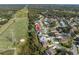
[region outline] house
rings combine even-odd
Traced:
[[[35,23],[35,28],[37,32],[40,32],[41,31],[41,27],[39,23]]]
[[[49,19],[46,17],[44,20],[44,24],[47,26],[49,26]]]
[[[67,26],[64,21],[60,21],[60,26],[62,27],[66,27]]]
[[[47,43],[46,42],[46,37],[45,36],[41,36],[40,38],[40,42],[43,44]]]

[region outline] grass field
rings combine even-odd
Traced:
[[[28,22],[29,21],[25,21],[28,19],[27,14],[24,15],[27,17],[22,16],[24,17],[17,17],[16,15],[19,11],[18,10],[14,16],[16,16],[16,17],[14,17],[6,24],[1,27],[3,28],[0,28],[0,34],[1,32],[0,37],[0,49],[12,48],[13,47],[12,44],[13,46],[13,41],[16,40],[17,41],[21,39],[26,38],[27,28],[28,24],[27,26]],[[23,12],[27,13],[27,10],[26,10],[22,12],[23,14]],[[20,14],[21,14],[21,13],[20,12]]]

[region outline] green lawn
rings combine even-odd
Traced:
[[[13,39],[20,40],[21,38],[26,38],[26,33],[27,33],[27,23],[29,22],[27,20],[28,18],[27,18],[27,14],[26,17],[18,17],[16,16],[16,18],[15,17],[13,19],[15,19],[15,22],[12,21],[11,19],[8,23],[9,24],[10,22],[14,22],[7,27],[7,24],[5,24],[5,26],[3,27],[3,29],[0,30],[1,31],[5,29],[5,31],[2,34],[0,34],[0,48],[12,48],[13,46],[12,46],[12,41],[11,40],[12,40],[12,37]],[[18,11],[17,11],[18,12]],[[7,27],[7,28],[6,27]]]

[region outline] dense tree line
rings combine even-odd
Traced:
[[[38,15],[36,14],[40,11],[35,11],[29,10],[29,15],[28,13],[29,21],[29,27],[28,25],[29,33],[28,31],[29,38],[28,43],[29,41],[29,47],[31,51],[30,54],[36,55],[43,54],[45,50],[45,48],[43,48],[42,44],[40,42],[35,30],[34,23],[34,21],[38,19]]]

